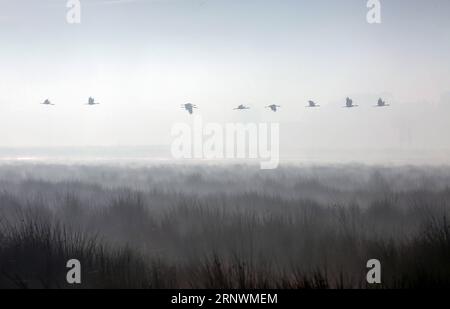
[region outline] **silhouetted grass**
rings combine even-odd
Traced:
[[[0,166],[0,287],[7,288],[277,288],[300,289],[357,288],[407,288],[450,287],[450,226],[448,221],[450,206],[450,169],[339,167],[291,167],[265,173],[249,166],[229,167],[214,166],[204,167],[157,166],[145,168],[66,166]],[[366,284],[366,262],[374,257],[382,262],[382,285],[375,286]],[[67,261],[76,258],[82,263],[82,285],[72,286],[66,283]]]

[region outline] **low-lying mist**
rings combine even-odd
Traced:
[[[358,165],[320,166],[284,165],[277,170],[263,171],[256,165],[182,165],[156,164],[149,166],[118,166],[27,164],[2,164],[0,170],[0,287],[17,288],[71,288],[65,281],[66,261],[73,258],[79,259],[83,267],[83,287],[104,288],[110,287],[169,288],[366,288],[366,262],[370,259],[379,259],[383,268],[383,281],[381,287],[450,287],[450,235],[448,218],[450,210],[450,167],[378,167]]]

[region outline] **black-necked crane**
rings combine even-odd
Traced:
[[[358,105],[355,105],[353,104],[353,100],[348,97],[346,99],[346,106],[344,107],[349,108],[358,107]]]
[[[277,109],[281,107],[281,106],[273,104],[272,105],[266,106],[266,108],[270,108],[273,112],[277,112],[279,110]]]
[[[311,108],[320,107],[320,105],[319,105],[313,101],[311,100],[308,101],[308,105],[307,107]]]
[[[240,105],[236,108],[233,109],[235,110],[246,110],[250,109],[250,107],[245,106],[241,104],[242,105]]]
[[[379,98],[377,103],[376,107],[385,107],[389,106],[389,104],[385,104],[387,103],[383,100],[381,99],[383,98]]]
[[[95,100],[93,97],[89,97],[87,105],[97,105],[101,103],[95,102]]]
[[[187,103],[182,105],[181,105],[183,109],[184,109],[190,113],[188,114],[193,114],[194,109],[198,108],[197,106],[191,103]]]
[[[51,103],[49,99],[46,99],[45,101],[40,104],[47,105],[56,105],[52,103]]]

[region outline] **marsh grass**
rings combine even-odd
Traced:
[[[266,174],[244,167],[225,169],[217,167],[182,169],[170,166],[138,169],[87,167],[35,166],[1,166],[0,174],[0,288],[247,288],[327,289],[332,288],[411,288],[450,287],[450,226],[449,222],[450,198],[450,170],[369,169],[365,167],[308,169],[292,168]],[[375,258],[382,262],[382,283],[379,287],[366,284],[366,261]],[[67,261],[76,258],[82,263],[82,285],[73,286],[66,283]],[[44,177],[44,170],[51,176]]]

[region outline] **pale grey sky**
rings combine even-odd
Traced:
[[[170,128],[174,122],[189,121],[189,115],[180,109],[180,103],[191,102],[198,104],[204,121],[234,122],[243,121],[280,121],[283,142],[305,148],[423,148],[434,149],[449,148],[450,76],[450,0],[382,0],[382,25],[371,25],[366,22],[366,0],[140,0],[130,1],[82,0],[82,22],[79,26],[66,24],[66,0],[0,0],[0,147],[25,146],[141,145],[170,143]],[[372,108],[379,96],[383,96],[393,107],[383,110]],[[347,95],[362,107],[351,111],[341,108]],[[253,109],[244,115],[231,111],[238,104],[250,105]],[[322,109],[308,110],[304,108],[308,99],[314,99],[322,105]],[[274,103],[282,105],[281,111],[275,115],[262,107]],[[93,108],[83,105],[93,95],[101,104]],[[48,107],[38,104],[48,97],[57,105]]]

